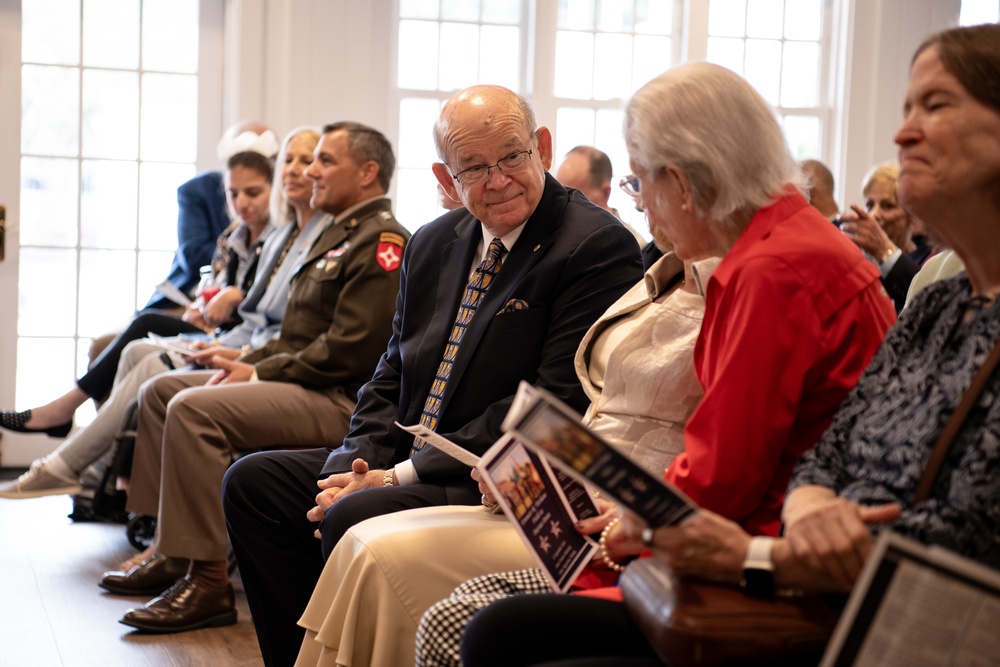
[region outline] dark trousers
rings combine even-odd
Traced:
[[[513,667],[531,665],[583,665],[630,666],[661,665],[652,648],[630,618],[623,604],[615,601],[564,594],[511,596],[493,603],[476,613],[464,632],[461,649],[462,664],[480,667]]]
[[[448,504],[445,487],[429,484],[367,489],[347,496],[328,509],[319,527],[323,540],[313,537],[318,525],[306,519],[306,512],[316,505],[315,498],[319,491],[315,484],[330,452],[326,449],[259,452],[242,458],[229,468],[223,481],[223,504],[227,525],[265,664],[271,666],[294,665],[305,631],[297,625],[321,573],[326,558],[346,531],[367,518],[407,509]]]
[[[155,311],[144,311],[134,317],[126,329],[119,334],[115,338],[91,364],[88,372],[77,380],[77,386],[90,397],[101,398],[111,390],[122,352],[129,342],[145,338],[150,332],[163,336],[173,336],[182,333],[201,333],[200,329],[180,318]]]

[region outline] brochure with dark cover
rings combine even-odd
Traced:
[[[652,475],[581,423],[581,417],[547,391],[522,383],[518,390],[521,400],[516,399],[502,426],[505,432],[514,434],[524,445],[537,451],[569,475],[584,483],[593,485],[646,521],[649,526],[654,527],[679,524],[697,511],[696,505],[674,486]]]

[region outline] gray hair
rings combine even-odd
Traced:
[[[286,135],[281,145],[276,161],[270,203],[271,221],[274,228],[283,227],[295,218],[295,211],[291,204],[285,198],[282,181],[282,171],[289,146],[292,140],[300,136],[308,138],[311,142],[313,149],[318,143],[321,135],[317,128],[304,126],[294,129]],[[309,221],[298,221],[304,224]]]
[[[685,64],[671,69],[644,85],[627,103],[624,126],[626,143],[632,161],[651,173],[669,166],[683,172],[690,182],[696,212],[718,222],[730,221],[734,214],[750,214],[772,202],[790,183],[802,190],[803,175],[792,155],[773,111],[757,91],[740,76],[721,66],[703,62]]]

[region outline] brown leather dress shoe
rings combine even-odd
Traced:
[[[127,572],[119,571],[112,571],[104,573],[99,583],[100,587],[112,593],[120,595],[156,595],[162,593],[173,585],[187,573],[189,560],[169,557],[159,554],[155,554]]]
[[[235,596],[232,586],[228,584],[223,589],[210,589],[189,576],[185,577],[160,597],[155,598],[141,608],[128,610],[120,621],[124,624],[147,632],[158,633],[176,633],[206,627],[220,627],[236,623]]]

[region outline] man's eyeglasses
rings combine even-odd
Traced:
[[[527,166],[534,150],[523,150],[509,155],[501,159],[495,165],[476,165],[463,170],[453,175],[453,178],[466,187],[477,185],[487,181],[490,175],[491,169],[495,168],[506,175],[518,172]]]
[[[635,198],[640,196],[640,182],[638,177],[634,175],[630,175],[621,179],[619,183],[620,188],[627,194],[632,197]]]

